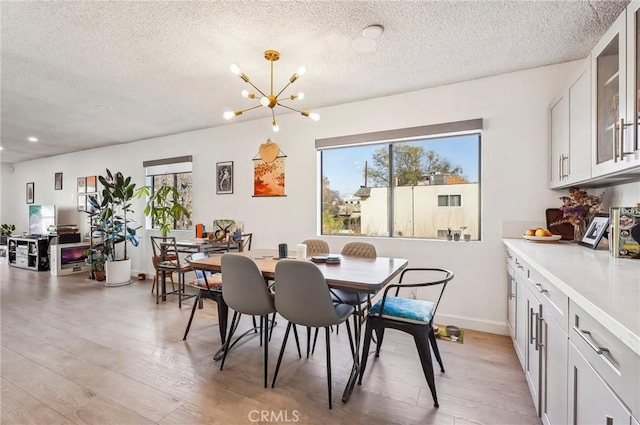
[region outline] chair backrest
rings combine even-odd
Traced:
[[[375,246],[369,243],[361,242],[348,242],[343,248],[341,254],[365,258],[376,258],[377,256]]]
[[[151,236],[152,247],[154,255],[153,262],[156,269],[159,267],[163,267],[163,262],[172,268],[176,272],[180,273],[182,269],[179,258],[179,254],[176,243],[176,238],[174,237]]]
[[[222,287],[222,295],[227,305],[235,311],[243,314],[256,315],[263,315],[275,312],[274,302],[264,278],[260,269],[256,263],[252,258],[239,254],[231,253],[224,253],[221,259],[222,278],[224,283]]]
[[[275,270],[275,306],[279,314],[289,321],[293,323],[311,327],[326,327],[340,323],[335,307],[332,301],[327,283],[322,273],[314,263],[302,260],[295,260],[283,259],[278,261]]]
[[[230,251],[232,249],[237,249],[239,252],[248,251],[251,249],[252,237],[253,233],[248,233],[246,234],[242,234],[240,240],[235,240],[232,234],[228,236],[227,243],[227,251]]]
[[[204,252],[198,252],[191,254],[185,258],[189,263],[194,260],[197,260],[201,259],[206,258],[210,255],[209,254]],[[202,270],[194,269],[195,274],[198,279],[204,278],[204,273]]]
[[[406,268],[401,274],[398,283],[389,285],[385,289],[383,296],[381,310],[383,311],[384,306],[388,292],[395,287],[395,296],[398,297],[400,288],[407,288],[428,287],[442,285],[439,295],[434,307],[432,315],[432,321],[441,300],[447,285],[454,277],[454,273],[447,269],[435,268]]]
[[[330,253],[330,249],[328,244],[326,241],[319,239],[308,239],[301,242],[307,246],[307,254],[310,255],[325,253]]]

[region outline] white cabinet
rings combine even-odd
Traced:
[[[509,295],[509,321],[515,348],[524,370],[527,383],[531,393],[534,405],[544,424],[549,425],[567,424],[568,415],[567,394],[568,319],[569,301],[567,296],[560,291],[514,252],[507,250],[507,272]],[[515,297],[515,303],[510,299]],[[516,309],[514,314],[510,309]]]
[[[570,341],[569,346],[569,407],[569,424],[578,425],[626,425],[631,423],[631,415],[618,398]]]
[[[638,3],[634,2],[620,16],[595,47],[591,55],[593,101],[592,112],[592,130],[594,135],[592,149],[592,176],[597,177],[626,170],[640,165],[640,154],[638,150],[637,125],[637,85],[636,81],[637,65],[637,16]]]
[[[591,137],[591,84],[589,62],[588,60],[570,85],[553,104],[550,111],[551,141],[551,157],[550,162],[551,166],[550,187],[555,188],[567,187],[591,178],[591,153],[590,149]]]
[[[514,341],[516,337],[517,321],[517,306],[516,302],[517,298],[517,283],[515,277],[515,273],[512,267],[508,263],[507,268],[507,278],[508,282],[507,291],[507,309],[508,313],[507,320],[507,326],[508,324],[510,335]]]

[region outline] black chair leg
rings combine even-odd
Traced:
[[[294,323],[293,327],[294,335],[296,343],[297,349],[299,356],[299,358],[302,358],[301,353],[300,347],[298,334],[296,325]]]
[[[433,329],[432,327],[429,333],[429,340],[434,353],[436,359],[440,367],[440,370],[443,374],[445,371],[437,343]]]
[[[260,316],[260,325],[259,329],[260,333],[260,341],[259,345],[262,346],[263,342],[263,325],[265,329],[268,325],[264,324],[263,316]],[[256,324],[255,317],[255,316],[253,316],[254,329],[254,333],[256,333],[256,329],[255,322]]]
[[[254,333],[257,333],[257,325],[255,316],[252,316],[253,327],[254,329]]]
[[[309,358],[310,348],[311,332],[311,328],[309,327],[307,327],[307,343],[306,358]]]
[[[269,337],[269,342],[271,339],[274,326],[275,328],[276,320],[276,314],[275,311],[272,315],[272,320],[270,328]]]
[[[195,300],[193,305],[188,323],[182,340],[186,340],[187,336],[189,332],[196,309],[198,305],[198,302],[201,301],[200,292],[198,289],[198,293]]]
[[[331,363],[330,340],[330,336],[329,338],[330,332],[329,327],[325,327],[326,350],[327,366],[327,372],[328,392],[328,396],[329,408],[332,409],[332,386],[331,367]]]
[[[374,356],[379,357],[382,344],[384,336],[385,328],[383,327],[379,327],[375,329],[377,338],[376,354]]]
[[[274,388],[279,370],[281,363],[283,355],[285,349],[289,334],[292,324],[290,321],[287,326],[287,327],[284,338],[279,355],[271,387]]]
[[[417,327],[423,329],[417,329],[412,333],[414,337],[415,342],[420,358],[424,374],[433,397],[434,403],[434,407],[439,407],[437,398],[433,368],[430,351],[429,338],[424,332],[423,325],[416,325]]]
[[[362,355],[360,365],[359,377],[358,384],[361,385],[364,372],[366,368],[370,346],[374,324],[375,318],[369,317],[366,323],[364,339],[362,351]]]
[[[268,370],[268,350],[269,332],[268,319],[268,315],[264,315],[261,319],[265,324],[263,332],[261,335],[264,339],[264,388],[267,388]]]
[[[315,330],[314,341],[313,339],[312,349],[311,353],[314,354],[317,340],[319,329],[320,328],[316,328]]]
[[[234,312],[229,333],[227,336],[224,349],[224,352],[221,363],[220,370],[224,370],[223,369],[229,349],[231,341],[233,334],[234,333],[237,326],[237,322],[239,322],[239,314],[238,312]]]

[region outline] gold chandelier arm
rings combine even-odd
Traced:
[[[293,108],[283,104],[278,101],[278,105],[284,108],[297,112],[302,114],[303,112],[303,111]]]
[[[286,84],[279,92],[276,96],[277,97],[279,97],[292,83],[290,82]]]
[[[249,84],[258,92],[264,97],[267,97],[267,95],[266,95],[257,87],[251,82],[249,81],[245,81]]]
[[[259,104],[258,105],[245,109],[241,110],[240,113],[235,115],[239,115],[243,113],[260,107],[263,105]]]

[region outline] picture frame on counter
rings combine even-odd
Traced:
[[[607,231],[609,224],[609,214],[605,213],[599,213],[594,216],[585,232],[583,237],[581,241],[579,241],[580,244],[591,248],[595,250],[600,241]]]

